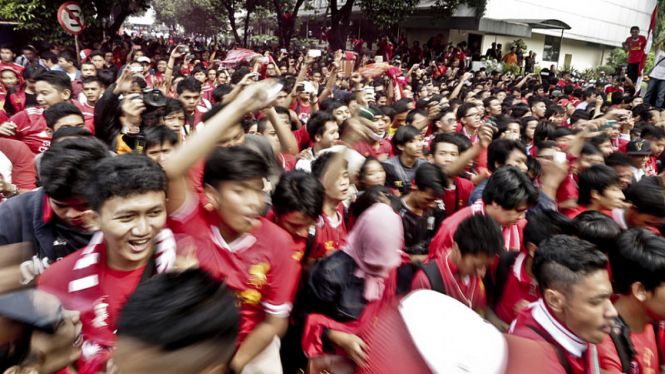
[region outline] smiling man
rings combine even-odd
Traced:
[[[131,153],[103,160],[95,167],[86,189],[89,204],[94,212],[93,218],[97,231],[88,245],[48,268],[39,279],[37,287],[58,297],[65,308],[80,311],[84,338],[83,353],[77,364],[78,373],[96,373],[104,369],[114,347],[120,311],[139,283],[146,281],[154,274],[168,271],[175,262],[175,240],[170,230],[164,228],[166,221],[166,182],[162,169],[155,163],[143,155]]]
[[[601,344],[611,329],[617,312],[609,299],[613,292],[607,270],[608,259],[593,244],[570,236],[557,235],[541,243],[533,258],[533,272],[540,287],[541,297],[518,315],[510,330],[510,334],[548,343],[552,346],[548,373],[559,374],[577,374],[597,372],[598,356],[595,344]]]

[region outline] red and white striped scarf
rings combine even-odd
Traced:
[[[109,316],[104,300],[105,295],[99,283],[106,263],[106,247],[103,234],[97,231],[86,248],[82,251],[72,270],[66,298],[70,301],[66,307],[81,311],[81,320],[84,324],[84,341],[78,374],[93,374],[101,369],[111,354],[110,348],[115,344],[116,339],[114,329],[107,321],[112,320],[117,320],[116,316]],[[173,267],[176,257],[176,241],[170,229],[163,229],[156,238],[155,250],[153,255],[155,260],[155,273],[164,273]]]
[[[507,250],[519,251],[521,248],[521,239],[519,231],[517,224],[507,227],[502,227],[505,242],[503,247]],[[485,205],[481,198],[479,199],[471,205],[472,215],[480,214],[485,215]]]

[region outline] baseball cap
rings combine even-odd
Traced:
[[[641,138],[638,138],[631,141],[627,144],[626,150],[626,154],[631,155],[651,155],[651,147],[649,142]]]
[[[143,63],[147,63],[149,64],[151,62],[149,58],[145,56],[142,56],[138,58],[137,61]]]

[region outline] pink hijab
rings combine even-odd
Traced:
[[[354,275],[365,280],[364,296],[367,301],[377,301],[383,294],[385,288],[384,281],[389,275],[391,271],[401,263],[401,249],[404,243],[402,220],[389,205],[382,203],[375,203],[363,213],[359,217],[349,235],[347,245],[343,250],[354,259],[358,267]]]

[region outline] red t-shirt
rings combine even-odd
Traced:
[[[526,251],[522,251],[517,256],[509,273],[500,299],[495,308],[495,312],[500,319],[509,324],[514,320],[519,312],[515,310],[515,305],[524,300],[530,303],[535,302],[539,296],[539,288],[536,280],[530,278],[527,273],[525,265],[528,254]]]
[[[293,155],[289,153],[279,153],[278,156],[278,160],[286,172],[290,171],[294,169],[297,161],[294,155]]]
[[[377,150],[366,142],[357,142],[352,145],[352,148],[359,153],[364,157],[372,156],[378,158],[380,155],[387,154],[389,159],[394,156],[392,144],[389,140],[383,139],[378,142],[379,146]]]
[[[337,250],[343,248],[347,242],[347,232],[344,220],[344,208],[342,203],[340,203],[337,212],[338,223],[334,226],[329,217],[323,211],[316,224],[317,228],[317,241],[311,254],[310,258],[318,258],[326,256]]]
[[[648,324],[642,333],[629,332],[629,336],[636,354],[631,363],[631,367],[630,374],[650,374],[659,373],[659,353],[652,324]],[[597,345],[600,369],[615,373],[623,373],[621,362],[615,346],[610,336],[607,335],[601,344]]]
[[[18,73],[19,77],[21,77],[24,69],[24,67],[20,65],[15,63],[11,63],[7,64],[2,61],[0,61],[0,70],[4,70],[2,69],[6,67],[10,68]]]
[[[13,122],[17,125],[14,136],[8,138],[21,141],[28,145],[31,150],[35,155],[45,151],[50,147],[51,137],[46,133],[47,125],[43,114],[44,110],[39,107],[31,107],[12,116],[9,120]]]
[[[467,206],[470,195],[475,187],[472,182],[466,179],[458,177],[453,177],[455,185],[454,189],[444,191],[444,194],[441,199],[444,204],[446,217],[448,217]]]
[[[9,159],[12,164],[12,169],[11,174],[13,183],[21,189],[31,190],[35,188],[35,170],[34,155],[30,150],[27,145],[21,142],[0,137],[0,151]]]
[[[458,274],[458,269],[449,256],[435,258],[435,261],[440,271],[447,295],[459,301],[484,317],[486,305],[486,296],[484,284],[482,278],[478,276],[469,276],[464,280],[457,280],[454,276]],[[418,270],[414,276],[411,285],[411,290],[424,289],[431,289],[431,285],[427,276],[423,270]]]
[[[631,37],[627,38],[625,42],[629,44],[628,63],[640,63],[644,55],[644,48],[646,45],[647,41],[644,36],[640,35],[636,41]]]
[[[181,208],[169,216],[168,223],[173,232],[190,236],[197,241],[197,256],[201,269],[208,272],[215,278],[226,282],[227,286],[234,291],[240,304],[240,329],[238,342],[239,346],[246,336],[260,323],[264,321],[266,313],[281,317],[288,317],[292,309],[292,303],[300,274],[297,270],[297,262],[294,258],[294,244],[290,234],[265,218],[260,218],[260,224],[231,243],[226,243],[220,233],[219,229],[220,219],[216,212],[211,212],[204,209],[194,194],[190,194]]]
[[[95,108],[87,104],[88,103],[83,104],[77,101],[73,100],[72,99],[72,103],[80,109],[84,117],[85,127],[88,130],[94,135],[95,134],[94,117]]]
[[[557,190],[556,194],[556,198],[558,202],[562,202],[566,201],[570,199],[576,199],[579,197],[579,193],[577,184],[573,178],[573,176],[569,174],[563,181]]]
[[[145,266],[139,268],[134,270],[126,271],[121,271],[105,265],[103,275],[100,280],[100,286],[107,298],[109,315],[119,317],[122,308],[128,300],[129,297],[137,287],[145,269]],[[117,326],[117,320],[111,320],[110,326]]]
[[[304,105],[297,100],[293,103],[293,104],[289,109],[295,111],[298,116],[298,118],[303,124],[306,123],[311,113],[311,106],[310,104]]]
[[[299,151],[301,149],[305,146],[310,144],[310,138],[305,125],[303,125],[300,129],[293,131],[294,136],[296,139],[298,146]]]
[[[655,176],[658,174],[657,169],[657,159],[652,154],[647,162],[646,161],[645,168],[645,175],[646,177]]]

